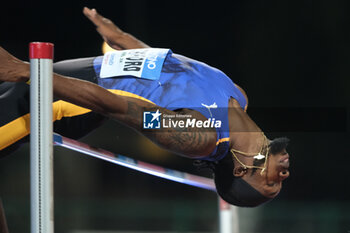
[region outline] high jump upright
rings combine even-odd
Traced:
[[[53,49],[54,45],[50,43],[34,42],[29,44],[30,72],[30,124],[31,128],[30,141],[30,151],[31,207],[31,233],[54,233],[53,183],[53,139],[52,110],[53,90],[52,86],[53,72]]]

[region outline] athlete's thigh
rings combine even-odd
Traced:
[[[29,113],[29,86],[25,83],[17,83],[5,82],[0,84],[0,127],[28,113]]]
[[[71,77],[88,81],[96,83],[97,79],[93,64],[95,57],[91,57],[89,58],[82,58],[66,60],[54,63],[53,67],[55,72],[62,75]]]
[[[4,82],[0,84],[0,143],[0,147],[2,143],[1,140],[7,141],[8,138],[5,138],[9,135],[5,131],[2,130],[4,126],[13,121],[23,116],[24,115],[29,113],[29,86],[25,83],[16,83]],[[17,149],[18,149],[21,144],[28,141],[28,135],[26,137],[17,139],[19,140],[14,140],[13,144],[1,150],[0,151],[0,158],[6,155],[11,153]]]
[[[107,118],[99,114],[92,112],[84,114],[75,116],[67,117],[63,117],[60,121],[56,121],[54,126],[55,132],[59,133],[65,136],[72,138],[77,139],[84,136],[100,126]],[[54,66],[54,72],[67,76],[84,80],[91,82],[97,83],[97,77],[94,68],[93,63],[95,56],[90,58],[83,58],[67,60],[55,63]]]

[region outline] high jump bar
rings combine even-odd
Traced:
[[[145,173],[166,179],[185,184],[209,190],[216,191],[215,185],[213,179],[208,178],[195,175],[171,169],[166,168],[152,164],[144,162],[122,155],[110,152],[106,150],[98,148],[95,148],[87,144],[65,137],[55,133],[53,135],[54,145],[59,146],[73,150],[90,156],[125,167]]]

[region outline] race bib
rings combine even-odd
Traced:
[[[104,55],[100,74],[100,78],[109,78],[119,76],[123,76],[130,75],[135,77],[153,80],[158,80],[160,76],[161,71],[165,58],[169,51],[169,49],[149,48],[145,49],[135,49],[109,52]]]

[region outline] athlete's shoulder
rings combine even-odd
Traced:
[[[249,107],[248,106],[249,101],[248,103],[248,97],[244,89],[239,86],[240,85],[235,84],[235,85],[240,92],[241,92],[244,97],[246,101],[246,107],[245,108]]]

